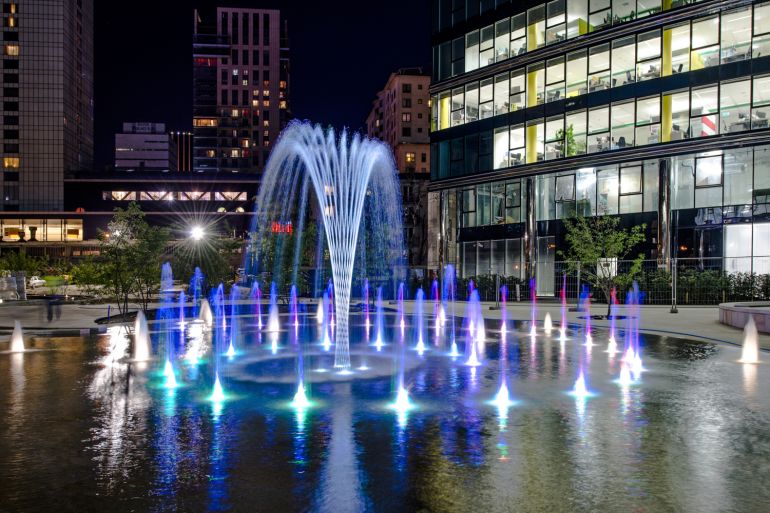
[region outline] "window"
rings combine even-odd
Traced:
[[[542,104],[544,101],[544,85],[545,81],[544,64],[541,62],[533,65],[527,66],[527,84],[529,88],[527,91],[527,107],[530,107]]]
[[[618,171],[616,166],[608,166],[608,167],[597,169],[597,215],[614,215],[618,213],[618,194],[619,188]]]
[[[662,75],[665,76],[689,71],[690,51],[690,24],[686,23],[672,27],[665,27],[663,31],[664,36],[664,40],[670,38],[670,42],[669,54],[663,56],[663,64]],[[667,61],[670,62],[671,69],[667,69],[666,65]]]
[[[416,153],[412,152],[406,152],[405,155],[405,160],[406,164],[415,164],[416,162]]]
[[[508,73],[506,73],[495,76],[494,89],[494,115],[498,115],[506,113],[509,111],[509,77]]]
[[[691,97],[690,105],[691,113],[691,137],[706,137],[718,134],[719,120],[718,107],[717,86],[691,90]]]
[[[696,158],[695,179],[695,208],[721,206],[722,204],[722,155],[702,154]]]
[[[592,92],[610,88],[610,69],[609,43],[589,48],[589,65],[588,69],[589,77],[589,86],[588,91]]]
[[[620,199],[619,212],[622,214],[640,212],[643,210],[642,199],[643,201],[642,190],[642,168],[639,164],[629,167],[621,167],[620,172]]]
[[[635,82],[636,78],[636,57],[635,40],[634,36],[630,36],[613,41],[612,46],[612,78],[611,83],[612,87],[619,86]]]
[[[403,84],[402,85],[402,92],[405,93],[411,93],[412,89],[411,88],[411,84],[409,83],[405,83]]]
[[[635,139],[636,145],[654,144],[660,142],[660,96],[637,99],[636,103],[636,132]]]
[[[517,180],[518,181],[507,182],[506,184],[505,195],[506,223],[516,223],[521,222],[521,208],[522,200],[521,196],[522,191],[521,182]]]
[[[751,117],[752,129],[764,128],[768,128],[768,119],[770,119],[770,75],[754,77],[753,82],[752,110]]]
[[[587,77],[587,54],[585,49],[580,51],[571,53],[567,55],[566,64],[566,96],[569,98],[587,93],[586,83]]]
[[[451,107],[452,111],[451,116],[451,126],[458,126],[464,123],[465,121],[463,113],[463,88],[456,88],[452,90],[451,103]]]
[[[752,203],[753,150],[750,148],[725,151],[723,159],[724,198],[723,202],[725,206],[732,205],[747,205]]]
[[[505,182],[494,182],[491,187],[491,199],[492,203],[491,216],[491,224],[503,224],[506,222],[505,207]]]
[[[479,68],[479,31],[477,30],[467,34],[465,37],[465,71],[468,72]]]
[[[588,153],[600,152],[610,149],[609,131],[609,107],[604,106],[598,108],[590,109],[588,115]]]
[[[483,67],[494,63],[494,25],[489,25],[489,26],[482,28],[480,32],[480,49],[479,66]]]
[[[20,166],[20,158],[18,157],[4,157],[3,160],[3,168],[6,169],[18,169]]]
[[[411,113],[405,112],[404,114],[403,112],[401,118],[402,122],[411,122]]]
[[[546,102],[557,101],[565,98],[565,60],[563,56],[547,61],[546,74]]]
[[[754,36],[752,47],[752,56],[755,57],[770,55],[770,1],[766,3],[754,6],[754,11],[753,30]]]
[[[509,37],[510,33],[510,21],[509,17],[495,23],[495,61],[498,62],[507,59],[509,56],[509,47],[510,41]]]
[[[724,83],[720,84],[720,133],[726,133],[740,132],[750,129],[750,118],[751,86],[749,80]]]
[[[719,64],[719,16],[712,17],[692,22],[692,28],[691,57],[690,61],[692,70],[701,69]]]
[[[586,110],[568,113],[565,119],[566,128],[565,133],[566,138],[565,143],[565,157],[586,154],[586,135],[587,131],[586,116]]]
[[[491,216],[491,183],[478,185],[476,194],[477,204],[476,210],[477,224],[479,226],[486,226],[490,224]]]
[[[511,18],[511,29],[510,54],[511,56],[522,55],[527,51],[526,32],[526,13],[521,13]]]
[[[527,47],[527,51],[532,51],[545,45],[545,5],[541,5],[536,7],[532,8],[527,11],[527,28],[528,32]]]
[[[628,147],[634,146],[634,130],[635,110],[633,101],[617,103],[612,105],[611,116],[612,123],[611,125],[612,147],[620,149]]]
[[[721,63],[728,63],[751,58],[751,37],[752,33],[751,20],[751,8],[745,8],[727,13],[723,13],[721,23]]]
[[[551,160],[558,159],[563,157],[564,138],[564,118],[561,116],[547,118],[545,125],[545,160]]]
[[[471,227],[476,226],[476,206],[475,189],[463,189],[461,193],[461,227]]]
[[[553,44],[566,40],[566,23],[565,6],[566,0],[553,0],[546,5],[546,44]]]
[[[589,0],[589,21],[588,26],[591,27],[591,31],[598,30],[607,26],[611,23],[610,6],[610,0]]]
[[[660,77],[660,71],[661,39],[659,30],[649,32],[638,35],[637,50],[637,80],[641,81]]]
[[[19,45],[17,44],[6,44],[4,48],[4,55],[9,56],[18,56],[19,54]]]
[[[412,107],[411,98],[403,98],[402,101],[402,108],[410,108]]]
[[[526,104],[525,100],[526,82],[525,74],[523,69],[519,69],[511,72],[510,87],[510,110],[515,111],[524,108]]]
[[[493,143],[494,147],[493,152],[493,161],[494,169],[499,169],[511,166],[509,159],[509,132],[508,128],[504,127],[495,130]]]
[[[493,116],[493,78],[489,78],[481,81],[479,91],[479,103],[480,119],[488,118]]]
[[[411,127],[402,127],[402,137],[411,137]]]
[[[479,120],[479,96],[478,83],[472,83],[465,86],[465,115],[464,119],[468,122]],[[461,94],[462,90],[459,88],[454,90],[457,94]],[[462,112],[458,115],[462,117]],[[453,107],[454,109],[454,102]]]

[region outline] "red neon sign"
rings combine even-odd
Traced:
[[[291,221],[283,223],[284,222],[272,222],[271,229],[272,233],[293,234],[293,226]]]

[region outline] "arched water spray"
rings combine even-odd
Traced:
[[[396,171],[391,152],[385,144],[354,135],[351,139],[344,130],[338,140],[333,130],[323,131],[320,126],[307,123],[293,122],[284,130],[266,167],[257,201],[257,210],[254,225],[259,237],[266,237],[272,222],[281,216],[290,214],[288,205],[297,205],[296,197],[304,187],[297,187],[298,175],[309,180],[324,227],[334,281],[335,331],[335,367],[345,369],[350,368],[348,319],[352,279],[359,233],[366,203],[370,203],[371,216],[379,222],[373,230],[387,246],[387,251],[374,253],[394,269],[402,254],[403,238],[399,190]]]

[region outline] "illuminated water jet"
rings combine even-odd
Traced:
[[[759,354],[758,331],[752,315],[750,315],[744,329],[744,333],[740,363],[751,364],[760,363]]]

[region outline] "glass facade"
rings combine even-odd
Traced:
[[[435,265],[456,264],[462,277],[497,275],[522,278],[553,273],[564,241],[563,220],[574,216],[620,215],[623,227],[646,223],[645,257],[670,266],[670,258],[720,258],[726,270],[767,273],[770,268],[770,143],[770,2],[747,2],[727,8],[718,2],[616,2],[609,0],[563,1],[531,6],[498,1],[484,16],[471,16],[467,1],[446,20],[440,9],[457,3],[436,2],[434,64],[438,80],[432,85],[431,189],[438,198],[441,236],[433,253]],[[553,294],[552,279],[546,276],[538,294]],[[451,52],[449,72],[443,67],[445,43]],[[677,16],[675,7],[691,6]],[[481,23],[500,13],[499,21]],[[673,228],[662,232],[661,222]]]

